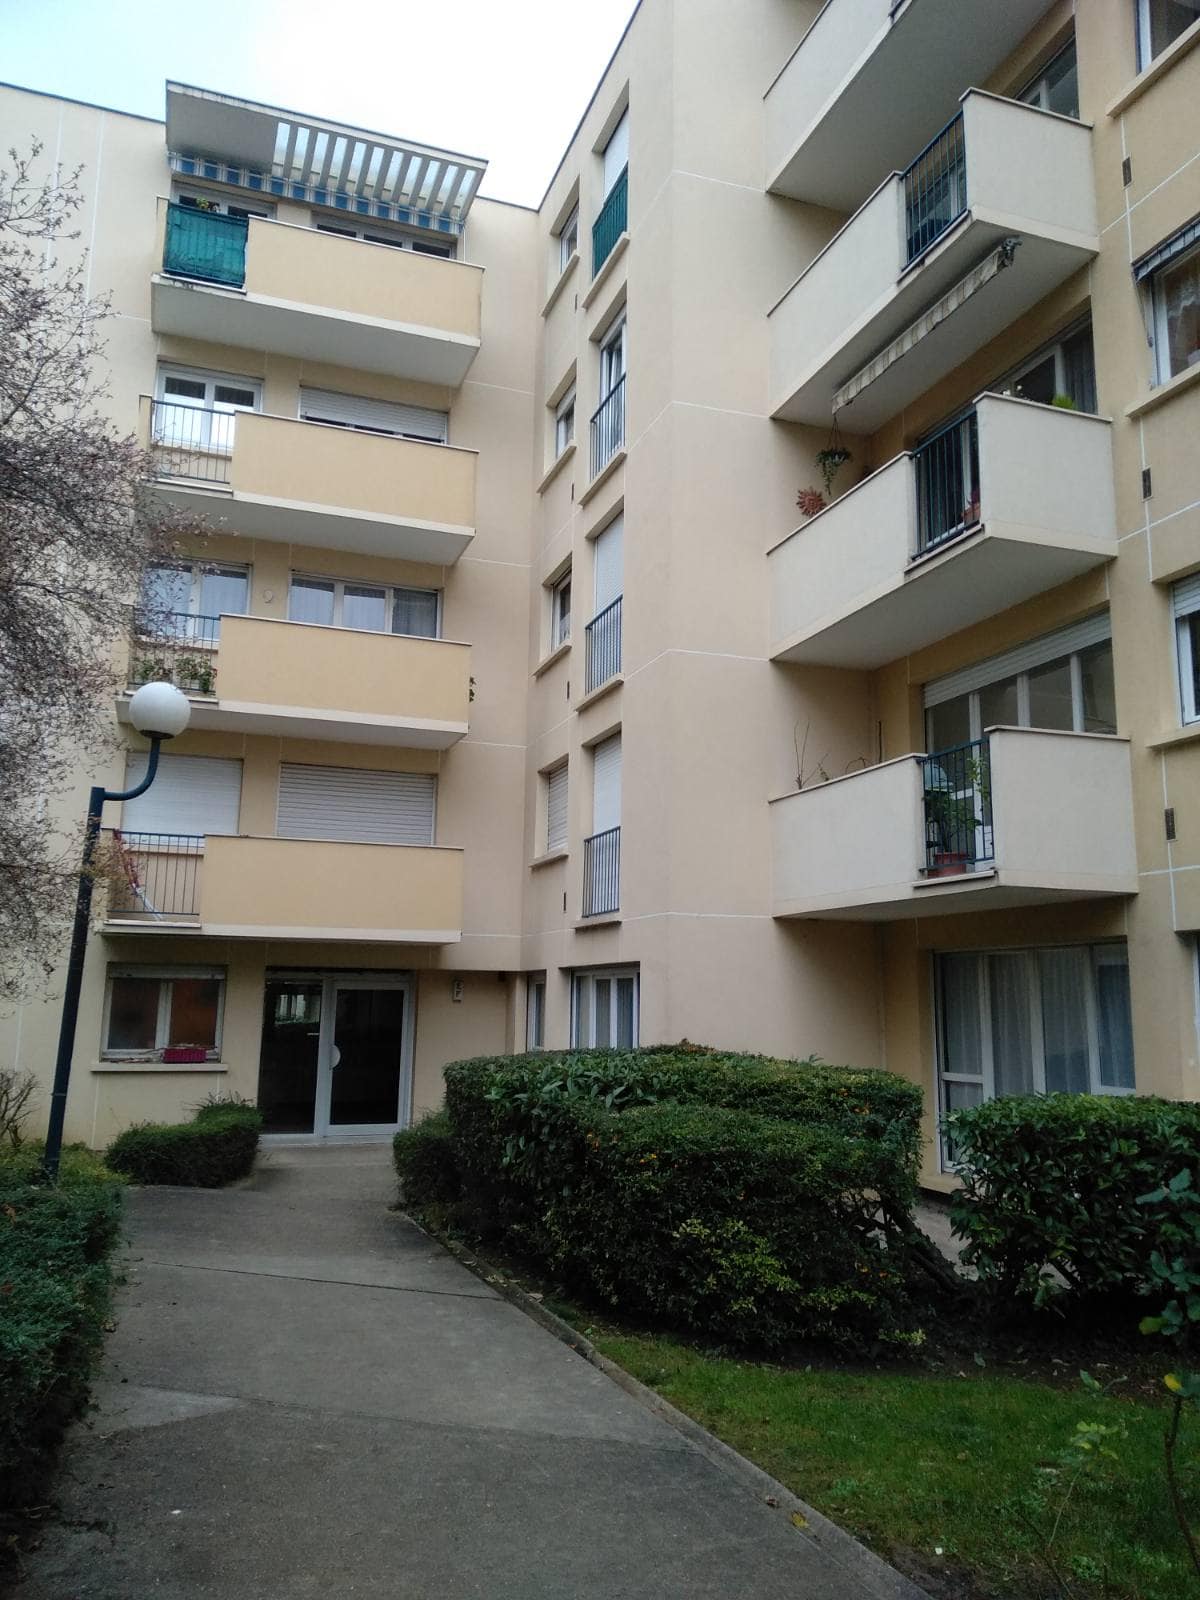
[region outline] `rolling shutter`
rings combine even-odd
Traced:
[[[448,413],[431,409],[307,388],[301,388],[300,415],[305,420],[322,421],[349,427],[378,431],[446,444],[448,436]]]
[[[613,130],[603,154],[603,183],[605,197],[610,193],[617,180],[628,165],[629,151],[629,114],[626,110]]]
[[[242,768],[241,761],[233,759],[162,754],[154,782],[145,794],[124,803],[121,827],[125,831],[198,836],[209,834],[234,834],[238,833]],[[130,752],[126,762],[126,786],[132,788],[146,776],[147,754]]]
[[[565,849],[568,841],[568,765],[564,763],[547,775],[547,831],[546,848],[548,852]]]
[[[429,846],[434,840],[436,779],[432,774],[393,773],[285,763],[280,766],[277,835],[283,837]]]
[[[924,704],[927,709],[1087,647],[1111,638],[1111,620],[1108,612],[1101,612],[1077,624],[1031,640],[1003,654],[989,658],[927,683],[924,687]]]
[[[599,614],[623,594],[623,517],[619,515],[597,537],[594,544],[594,614]]]
[[[1200,572],[1174,583],[1172,592],[1174,614],[1177,618],[1200,610]]]
[[[621,821],[621,735],[617,734],[594,747],[593,788],[593,833],[601,833],[619,826]]]

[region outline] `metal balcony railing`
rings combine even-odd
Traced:
[[[169,202],[167,209],[163,269],[166,273],[239,288],[244,285],[248,219]]]
[[[948,425],[919,446],[914,453],[917,500],[917,555],[930,550],[979,523],[981,519],[981,504],[977,413],[973,410]]]
[[[621,830],[619,826],[586,838],[583,843],[583,887],[582,916],[586,918],[616,912],[619,908],[620,860],[620,838]]]
[[[994,861],[994,837],[991,797],[990,753],[986,738],[924,756],[925,875],[933,877],[956,876]]]
[[[231,465],[237,412],[171,400],[153,400],[151,404],[151,426],[150,443],[156,470],[160,476],[195,480],[206,483],[226,485],[231,482]]]
[[[212,696],[216,691],[217,662],[216,657],[220,623],[219,616],[140,610],[134,615],[130,653],[128,679],[131,689],[152,681],[168,681],[187,694]]]
[[[108,916],[149,921],[199,917],[199,869],[203,858],[204,836],[195,835],[131,832],[116,828],[104,830],[96,870],[107,881]]]
[[[961,111],[922,152],[903,174],[906,217],[907,265],[918,259],[967,209],[967,179],[964,122]]]
[[[625,442],[624,392],[625,378],[623,374],[601,402],[591,419],[591,476],[595,477],[607,464]]]
[[[614,183],[594,223],[592,232],[593,254],[593,278],[597,275],[615,246],[618,239],[627,226],[627,205],[628,171],[626,166]]]
[[[586,653],[585,672],[585,693],[589,693],[621,672],[622,652],[622,596],[618,597],[588,623],[585,630]]]

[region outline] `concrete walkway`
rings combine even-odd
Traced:
[[[375,1147],[271,1152],[250,1186],[231,1191],[146,1190],[130,1194],[130,1264],[94,1414],[69,1443],[58,1489],[62,1510],[15,1592],[20,1600],[188,1600],[205,1595],[231,1600],[338,1600],[344,1596],[431,1600],[643,1597],[868,1600],[913,1592],[884,1569],[865,1575],[850,1551],[816,1547],[753,1487],[719,1465],[435,1246],[409,1220],[387,1209],[394,1195],[386,1151]]]

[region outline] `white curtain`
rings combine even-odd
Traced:
[[[993,954],[988,958],[994,1083],[993,1091],[996,1096],[1034,1093],[1030,1003],[1030,959],[1027,954],[1019,952],[1011,954]]]
[[[1128,964],[1126,952],[1113,947],[1095,950],[1095,978],[1098,1020],[1101,1087],[1131,1089],[1135,1087]]]
[[[1090,977],[1089,952],[1084,948],[1042,949],[1038,954],[1040,973],[1046,1092],[1087,1093],[1090,1087],[1087,1015],[1087,994]]]

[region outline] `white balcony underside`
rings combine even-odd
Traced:
[[[251,537],[440,565],[453,565],[470,545],[475,533],[474,528],[257,496],[185,480],[158,480],[153,486],[156,497],[192,516],[205,517],[214,525]]]
[[[364,929],[329,926],[299,927],[286,925],[220,924],[166,917],[159,919],[149,916],[142,918],[123,917],[118,915],[107,919],[101,925],[101,934],[114,937],[151,935],[264,940],[273,942],[348,943],[363,945],[397,945],[439,946],[461,943],[462,930]]]
[[[448,749],[468,733],[468,723],[307,707],[258,704],[204,696],[189,697],[191,708],[190,729],[201,731],[222,731],[278,737],[437,750]],[[129,722],[129,694],[118,695],[115,710],[120,722]]]
[[[1137,891],[1127,876],[1100,875],[1092,885],[1083,886],[1077,878],[1057,887],[1040,882],[1025,882],[1017,875],[993,871],[983,871],[936,883],[915,879],[906,884],[864,889],[865,901],[848,906],[832,896],[828,902],[814,901],[777,902],[772,909],[774,917],[849,922],[883,922],[1031,907],[1129,895]]]
[[[245,348],[283,352],[301,359],[393,375],[444,386],[459,387],[480,348],[480,340],[438,329],[405,324],[305,304],[250,295],[240,291],[156,274],[152,279],[152,325],[155,332]]]

